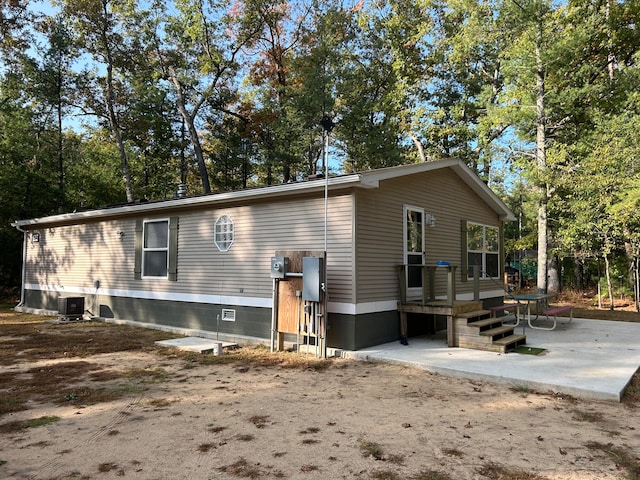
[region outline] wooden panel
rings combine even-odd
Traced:
[[[298,312],[303,308],[301,302],[296,295],[296,290],[302,292],[302,278],[298,277],[288,277],[287,280],[279,281],[278,292],[278,307],[277,330],[281,333],[298,333],[298,313],[303,319],[303,312]],[[276,251],[275,256],[283,256],[289,258],[289,272],[303,273],[303,257],[324,257],[324,251]]]

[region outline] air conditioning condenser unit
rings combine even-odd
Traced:
[[[84,312],[84,297],[59,297],[58,302],[58,312],[60,316],[70,320],[73,319],[82,319]]]

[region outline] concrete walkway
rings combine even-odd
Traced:
[[[566,318],[559,318],[557,328],[552,331],[533,330],[526,325],[527,346],[547,349],[547,352],[537,356],[513,353],[502,354],[459,348],[448,348],[446,344],[446,332],[440,332],[436,335],[409,338],[409,346],[401,345],[399,341],[352,352],[343,352],[344,357],[363,360],[382,361],[407,365],[447,376],[494,382],[533,389],[542,392],[552,392],[581,398],[620,401],[625,388],[640,365],[640,323],[616,322],[599,320],[575,319],[569,324]],[[521,333],[523,326],[516,327],[516,333]]]

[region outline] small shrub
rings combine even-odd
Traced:
[[[363,442],[360,446],[360,450],[364,458],[365,457],[372,457],[377,460],[384,460],[384,452],[381,446],[374,442]]]

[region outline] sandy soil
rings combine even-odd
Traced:
[[[327,369],[269,367],[238,363],[205,365],[163,349],[99,354],[81,358],[44,360],[0,366],[0,374],[28,376],[36,365],[44,373],[62,363],[90,362],[92,375],[81,376],[73,387],[76,391],[97,386],[126,392],[118,399],[85,405],[29,400],[29,409],[0,416],[0,425],[48,416],[60,419],[41,426],[0,433],[0,477],[7,479],[233,479],[237,478],[338,479],[625,479],[640,474],[640,411],[636,405],[579,400],[513,390],[506,386],[449,378],[395,365],[334,360]]]

